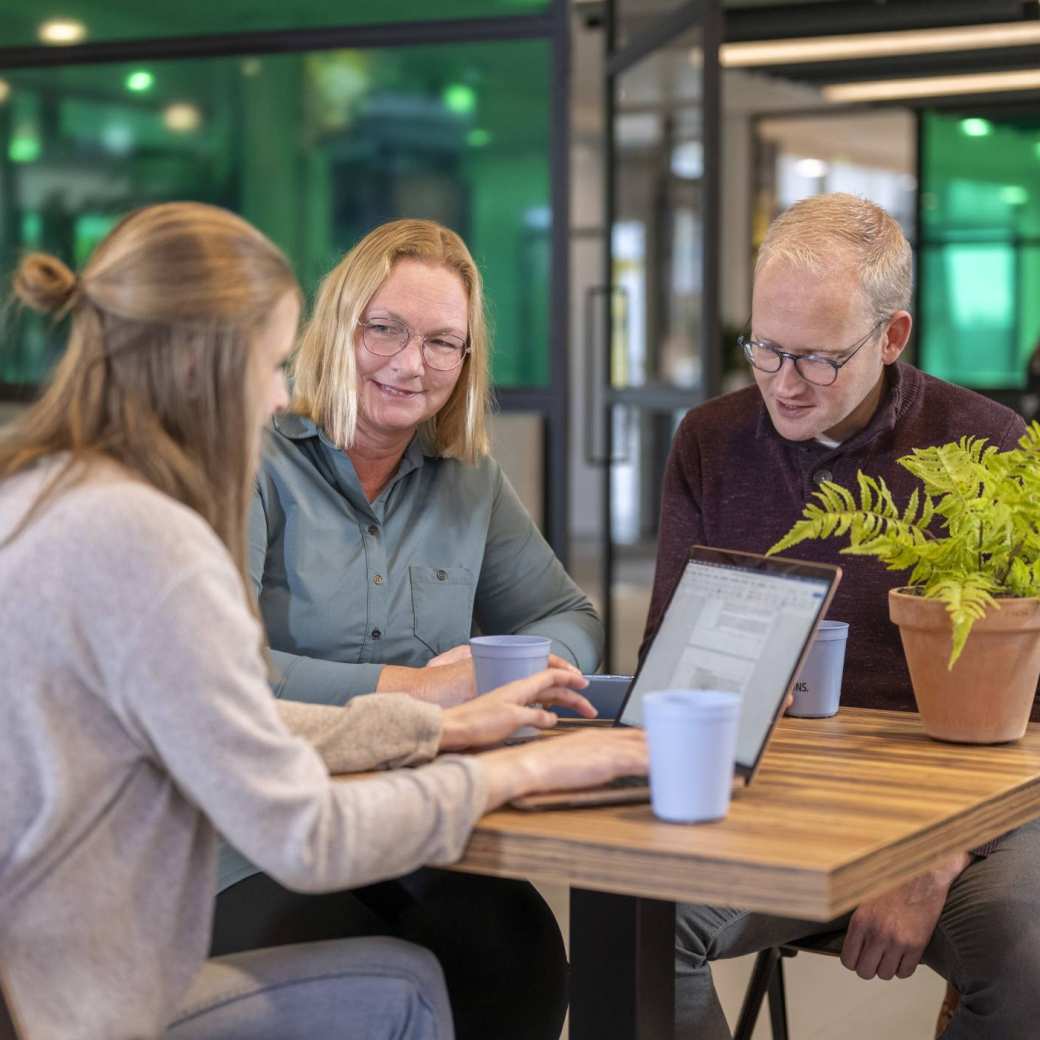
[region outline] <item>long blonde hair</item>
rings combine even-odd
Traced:
[[[336,446],[344,450],[354,443],[358,418],[358,382],[355,352],[357,328],[364,311],[398,260],[408,258],[449,269],[459,275],[468,297],[468,343],[471,348],[453,391],[439,412],[421,425],[420,435],[426,448],[437,455],[473,463],[488,452],[487,418],[489,407],[489,339],[480,273],[463,240],[454,232],[430,220],[405,219],[385,224],[368,233],[322,281],[312,315],[293,363],[293,411],[306,416],[322,427]]]
[[[223,209],[196,203],[168,203],[141,209],[124,218],[98,246],[78,277],[56,257],[34,252],[22,258],[14,278],[15,297],[35,310],[72,318],[67,348],[40,400],[6,429],[0,440],[0,479],[16,474],[48,456],[63,452],[68,458],[18,529],[22,530],[47,497],[82,478],[96,461],[110,459],[204,517],[225,545],[246,580],[245,520],[256,464],[261,416],[257,405],[258,363],[252,345],[257,329],[286,292],[300,292],[285,256],[253,226]]]
[[[848,264],[859,278],[866,306],[878,321],[910,307],[912,291],[912,251],[899,225],[882,207],[864,198],[845,193],[829,193],[800,200],[778,216],[769,227],[758,253],[755,266],[755,276],[773,261],[789,263],[804,270],[820,273],[833,270],[836,262]]]

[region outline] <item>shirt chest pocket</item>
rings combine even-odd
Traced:
[[[423,565],[410,565],[409,570],[415,636],[435,655],[468,641],[471,633],[475,586],[475,577],[469,569],[462,567],[439,567]]]

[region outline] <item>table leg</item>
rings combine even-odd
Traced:
[[[674,931],[675,903],[576,889],[570,891],[570,1039],[578,1040],[674,1040]]]

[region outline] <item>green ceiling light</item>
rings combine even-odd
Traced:
[[[480,128],[473,128],[466,135],[466,143],[469,147],[478,148],[486,147],[492,141],[492,135],[486,129]]]
[[[143,93],[148,91],[154,86],[155,78],[151,72],[145,69],[139,69],[131,72],[126,78],[125,85],[127,90],[137,93]]]
[[[39,139],[34,133],[16,133],[11,137],[8,148],[8,156],[11,162],[15,163],[26,164],[34,162],[41,156],[41,145]]]
[[[963,135],[971,137],[983,137],[991,135],[993,131],[993,127],[990,121],[982,118],[974,117],[970,117],[961,120],[958,127]]]
[[[449,111],[457,115],[464,116],[472,115],[476,108],[477,98],[475,90],[469,85],[462,83],[452,83],[445,87],[442,93],[442,102]]]
[[[1000,193],[1001,201],[1008,205],[1013,206],[1023,205],[1029,201],[1029,194],[1026,188],[1020,185],[1007,185],[1001,188]]]

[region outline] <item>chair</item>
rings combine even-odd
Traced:
[[[768,948],[757,955],[734,1033],[734,1040],[751,1040],[764,1000],[768,997],[773,1040],[789,1040],[783,967],[784,958],[794,957],[800,952],[810,952],[833,956],[839,956],[845,933],[835,932],[811,936],[783,946]]]
[[[762,951],[757,955],[734,1033],[734,1040],[750,1040],[764,1001],[768,996],[771,1028],[773,1040],[789,1040],[783,965],[784,958],[794,957],[800,952],[815,953],[830,956],[839,956],[845,933],[826,933]],[[938,1015],[935,1034],[936,1040],[942,1037],[959,1002],[959,995],[954,987],[949,984]]]

